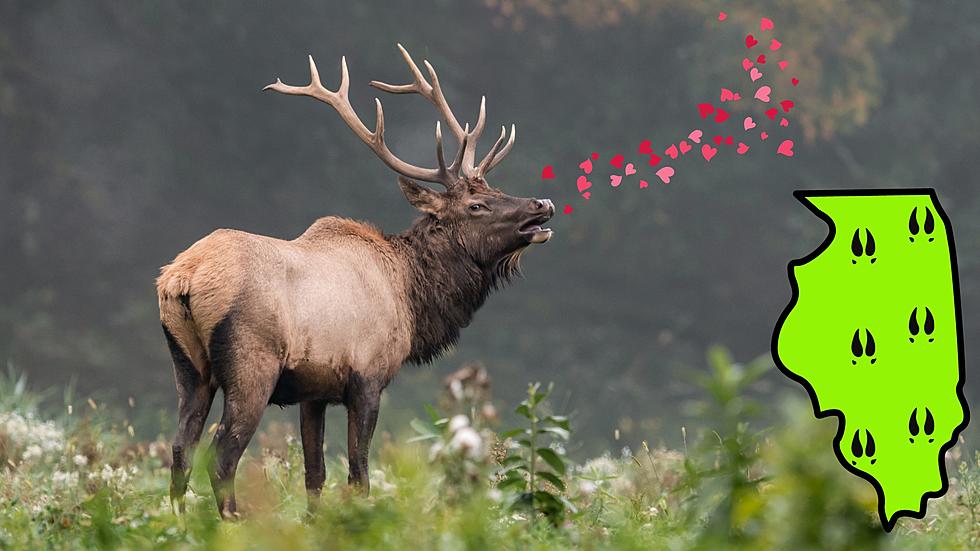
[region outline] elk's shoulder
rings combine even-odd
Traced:
[[[302,243],[313,243],[325,241],[334,241],[340,239],[351,239],[363,241],[385,251],[391,250],[391,246],[379,228],[371,223],[338,217],[324,217],[315,221],[296,241]]]

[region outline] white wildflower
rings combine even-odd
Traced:
[[[597,485],[594,481],[581,479],[583,480],[579,480],[578,487],[580,493],[584,495],[591,495],[595,493],[597,489]]]
[[[450,448],[456,451],[462,451],[466,457],[473,459],[478,459],[482,457],[483,453],[483,439],[476,431],[469,427],[464,427],[455,432],[449,444]]]
[[[79,476],[79,472],[69,472],[55,471],[52,476],[52,481],[55,486],[70,487],[78,486]]]
[[[465,427],[469,427],[469,420],[467,416],[460,414],[455,416],[450,420],[448,425],[448,429],[450,433],[455,433],[459,430]]]
[[[43,454],[42,447],[36,444],[32,444],[26,447],[22,455],[22,460],[27,461],[31,461],[40,458]]]
[[[73,458],[74,464],[79,467],[85,467],[88,463],[88,458],[84,455],[80,454],[76,454]]]

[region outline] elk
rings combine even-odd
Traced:
[[[237,516],[234,483],[238,462],[255,431],[266,406],[299,404],[306,486],[311,506],[319,496],[325,479],[323,448],[325,407],[344,404],[348,420],[349,486],[365,494],[369,492],[368,457],[382,393],[404,363],[427,364],[457,342],[461,328],[467,326],[490,292],[520,273],[519,257],[529,245],[548,241],[553,231],[541,226],[555,214],[552,201],[510,196],[488,184],[485,177],[513,148],[517,128],[505,129],[481,161],[476,162],[476,147],[486,122],[484,97],[474,127],[460,125],[443,93],[435,70],[426,60],[427,80],[406,50],[398,45],[414,81],[396,86],[372,80],[372,87],[394,94],[419,94],[434,105],[459,146],[454,159],[446,165],[440,121],[435,125],[436,168],[422,168],[399,159],[387,148],[382,103],[376,98],[376,125],[371,132],[355,113],[348,96],[349,80],[346,58],[341,59],[341,81],[337,92],[325,89],[310,55],[310,85],[290,86],[278,79],[264,89],[313,98],[331,106],[357,137],[397,174],[402,193],[422,215],[404,232],[388,236],[369,223],[334,217],[319,218],[301,235],[291,241],[220,228],[194,244],[161,269],[157,284],[161,323],[172,356],[178,399],[178,423],[174,441],[170,496],[175,509],[183,513],[191,460],[218,388],[223,390],[223,413],[212,443],[213,457],[209,473],[219,513],[225,518]],[[416,182],[440,184],[442,192]]]

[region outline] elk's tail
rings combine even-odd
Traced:
[[[179,260],[162,268],[161,273],[156,282],[160,315],[160,319],[175,361],[184,360],[190,362],[199,375],[204,375],[207,371],[207,357],[206,350],[191,310],[191,283],[193,272],[188,266],[184,266]]]

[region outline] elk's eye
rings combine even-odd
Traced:
[[[468,207],[471,212],[477,212],[482,210],[486,208],[484,205],[475,203],[470,205]]]

